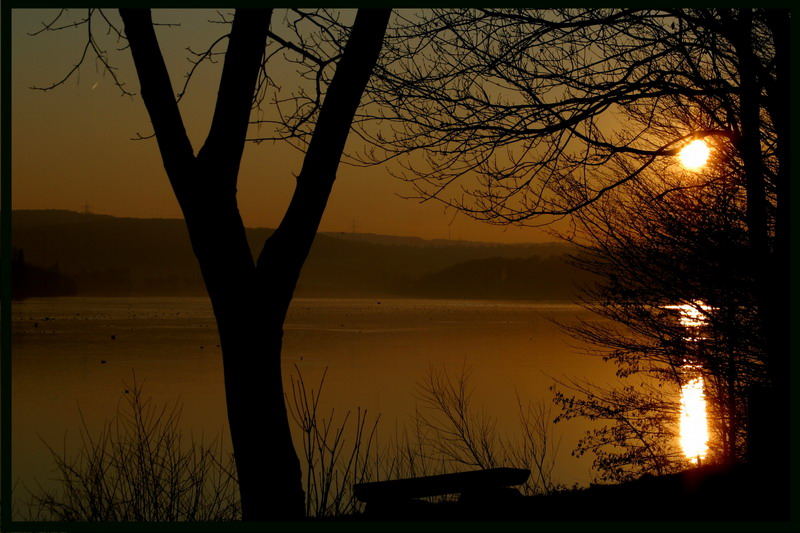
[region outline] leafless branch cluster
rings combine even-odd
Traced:
[[[735,11],[726,9],[485,9],[396,10],[364,105],[354,123],[367,148],[347,160],[363,165],[395,161],[390,172],[412,183],[418,200],[435,199],[488,222],[538,224],[572,213],[601,198],[618,185],[640,178],[643,171],[658,161],[673,155],[689,138],[704,137],[736,162],[742,111],[737,38],[745,30]],[[256,132],[247,139],[256,142],[283,139],[302,149],[306,144],[336,63],[348,38],[351,10],[285,8],[280,25],[273,20],[254,99]],[[749,31],[755,58],[753,65],[765,96],[763,139],[765,170],[775,176],[775,121],[776,47],[769,14],[757,12]],[[85,17],[61,24],[62,13],[38,31],[85,27],[88,35],[83,54],[63,79],[41,89],[53,89],[75,74],[90,52],[95,55],[124,94],[129,94],[94,36],[92,20],[97,18],[120,43],[126,37],[102,9],[90,9]],[[190,66],[177,98],[183,98],[194,74],[204,62],[214,62],[226,33],[202,50],[188,49]],[[274,73],[268,77],[266,64],[278,57],[296,71],[285,84]],[[220,12],[216,23],[230,24],[230,14]],[[563,198],[562,190],[581,193]]]
[[[701,136],[730,153],[740,130],[739,79],[734,43],[738,20],[730,10],[555,9],[551,10],[505,9],[435,9],[397,15],[387,39],[382,61],[369,88],[371,99],[360,118],[360,134],[372,147],[359,157],[366,164],[395,160],[398,175],[412,183],[420,200],[435,199],[480,219],[500,224],[525,222],[537,215],[561,216],[573,212],[604,196],[609,190],[636,177],[658,160],[674,154],[689,138]],[[759,66],[765,79],[774,79],[773,58],[775,49],[763,18],[756,18],[753,31]],[[563,198],[560,193],[563,188],[581,191],[582,198]],[[628,170],[619,174],[621,160]]]
[[[257,92],[256,107],[259,116],[251,122],[257,127],[257,134],[249,136],[248,140],[257,143],[274,140],[284,140],[301,150],[306,146],[328,86],[349,35],[350,27],[348,23],[354,15],[354,10],[308,9],[290,8],[283,11],[283,19],[280,24],[274,24],[270,30],[264,64],[278,56],[295,71],[285,85],[274,79],[270,84],[265,75],[260,79]],[[268,88],[274,89],[269,108],[262,105],[266,101]],[[262,135],[261,127],[269,128]]]
[[[232,457],[223,453],[220,439],[206,445],[202,440],[186,443],[180,425],[181,411],[177,405],[157,407],[142,396],[142,387],[134,381],[125,403],[99,434],[92,434],[85,423],[81,428],[81,448],[76,456],[48,447],[55,463],[57,488],[40,488],[32,494],[32,505],[40,519],[64,521],[227,521],[240,519],[240,512],[235,470]]]
[[[484,469],[505,466],[531,469],[531,476],[522,488],[527,495],[551,493],[564,488],[553,476],[561,439],[555,434],[551,409],[543,403],[525,402],[517,395],[518,433],[511,436],[497,430],[497,419],[482,410],[477,410],[473,403],[468,369],[462,368],[459,374],[452,378],[444,369],[431,368],[420,387],[420,406],[415,415],[416,440],[415,446],[406,445],[406,457],[416,457],[416,463],[437,464],[439,471],[455,471],[467,467]]]
[[[369,481],[440,474],[471,467],[486,468],[507,465],[532,468],[532,475],[522,490],[529,495],[548,493],[564,488],[552,476],[561,439],[555,437],[550,409],[543,404],[525,403],[517,397],[520,427],[518,437],[505,439],[496,434],[496,421],[485,415],[477,416],[472,405],[468,374],[465,370],[454,380],[443,371],[431,371],[421,386],[423,406],[412,420],[414,427],[397,430],[381,447],[378,436],[379,415],[371,418],[363,408],[337,415],[334,409],[326,416],[320,410],[327,369],[316,388],[308,388],[298,368],[291,380],[288,408],[302,439],[301,457],[306,493],[306,516],[322,518],[358,514],[364,506],[353,497],[352,485]],[[31,494],[30,511],[37,520],[82,521],[200,521],[240,520],[241,514],[233,459],[223,451],[220,441],[207,445],[200,441],[185,446],[180,426],[181,412],[177,404],[158,407],[143,396],[142,386],[134,381],[124,405],[99,434],[92,434],[85,422],[81,429],[81,444],[77,456],[48,447],[59,475],[57,489],[39,488]]]
[[[628,385],[616,388],[604,388],[585,381],[558,381],[553,388],[555,402],[561,407],[561,414],[554,420],[558,422],[580,418],[593,425],[579,441],[572,452],[572,456],[581,457],[588,453],[594,455],[593,468],[598,479],[605,481],[621,482],[636,478],[644,474],[662,475],[680,470],[685,466],[685,459],[677,445],[678,410],[677,402],[671,400],[651,381],[641,381],[636,385]]]
[[[283,18],[274,17],[255,90],[253,104],[256,116],[251,122],[256,128],[256,133],[247,140],[259,143],[263,141],[284,140],[301,149],[306,146],[329,83],[348,37],[355,10],[286,8],[282,10]],[[107,45],[101,43],[102,38],[113,36],[115,52],[128,49],[127,38],[114,12],[92,7],[78,17],[69,18],[70,10],[63,9],[51,20],[42,23],[42,28],[29,34],[35,36],[43,32],[82,28],[87,32],[81,53],[73,66],[62,78],[48,85],[32,87],[39,90],[49,91],[80,75],[80,69],[94,56],[103,71],[111,76],[115,85],[124,95],[133,96],[110,58]],[[230,32],[225,31],[206,46],[198,49],[186,47],[188,67],[175,96],[178,103],[185,97],[196,74],[205,64],[218,64],[220,56],[224,56]],[[231,12],[219,11],[208,22],[229,28],[233,20]],[[151,139],[154,135],[136,134],[134,140]],[[171,23],[154,23],[155,26],[178,26]],[[286,66],[275,67],[278,59]],[[277,79],[273,72],[280,71]]]
[[[307,389],[299,370],[292,382],[290,410],[303,439],[302,456],[307,495],[306,503],[309,516],[326,517],[359,512],[363,507],[353,498],[352,484],[372,481],[433,475],[473,468],[490,468],[498,466],[530,467],[532,474],[522,491],[530,495],[554,492],[563,488],[553,477],[560,440],[554,433],[551,410],[543,404],[525,403],[518,397],[519,435],[506,438],[496,432],[496,420],[483,413],[476,412],[472,403],[468,372],[465,368],[453,379],[443,370],[431,369],[420,386],[420,405],[409,425],[398,426],[382,446],[379,442],[378,417],[369,420],[366,411],[358,410],[354,419],[349,412],[337,418],[333,411],[326,418],[319,414],[325,373],[316,389]]]
[[[354,484],[369,481],[374,474],[373,466],[374,448],[379,416],[370,421],[366,410],[357,409],[354,418],[349,410],[338,419],[334,409],[327,417],[320,414],[320,400],[327,370],[323,374],[317,389],[307,389],[302,375],[296,367],[296,373],[291,382],[291,401],[287,403],[294,422],[302,434],[302,457],[305,479],[306,501],[306,515],[317,517],[339,516],[354,513],[360,510],[359,502],[355,499],[352,489]]]
[[[685,464],[685,459],[669,450],[677,427],[676,415],[680,386],[686,381],[681,369],[687,364],[695,365],[704,378],[712,431],[710,461],[731,462],[741,460],[745,452],[748,387],[766,381],[766,342],[759,324],[756,282],[758,258],[749,253],[743,190],[726,172],[724,160],[714,172],[725,177],[703,183],[701,188],[684,185],[686,177],[652,172],[646,180],[626,185],[622,190],[582,211],[575,217],[576,233],[572,238],[582,251],[573,258],[576,265],[597,275],[598,284],[584,289],[584,305],[606,321],[588,320],[562,327],[616,367],[618,377],[624,382],[636,384],[618,389],[601,389],[584,384],[565,384],[556,396],[566,418],[581,416],[608,424],[580,441],[578,453],[594,452],[598,471],[609,479],[620,479],[643,472],[661,473]],[[690,332],[669,307],[679,304],[693,310],[703,324]]]
[[[420,388],[420,399],[423,408],[418,413],[419,421],[429,437],[427,442],[432,452],[451,462],[469,467],[486,469],[498,466],[497,450],[498,440],[496,421],[483,412],[474,410],[471,400],[472,392],[468,387],[469,377],[465,369],[456,380],[451,380],[444,370],[431,369]]]
[[[396,427],[394,433],[382,447],[379,443],[378,416],[370,420],[365,411],[359,409],[354,419],[349,411],[337,418],[333,410],[328,417],[320,414],[321,399],[326,373],[322,375],[317,389],[307,389],[299,369],[293,379],[289,407],[296,426],[301,429],[307,512],[308,516],[325,517],[356,513],[362,510],[361,504],[353,498],[353,484],[371,481],[433,475],[473,468],[490,468],[498,466],[529,467],[533,474],[523,488],[524,493],[533,495],[553,492],[564,488],[552,476],[561,439],[555,436],[550,409],[543,404],[525,403],[518,396],[519,434],[513,438],[504,438],[496,432],[496,420],[483,413],[477,413],[472,405],[468,371],[464,369],[455,379],[442,370],[431,369],[420,386],[420,408],[415,412],[411,426]]]
[[[133,97],[134,93],[128,90],[124,81],[120,79],[117,72],[118,68],[111,63],[108,52],[108,47],[100,42],[98,35],[103,35],[112,39],[115,50],[120,51],[124,50],[128,47],[126,38],[118,23],[112,19],[105,10],[97,8],[89,8],[85,14],[69,18],[69,9],[61,9],[55,17],[48,22],[43,22],[41,28],[28,35],[35,36],[45,32],[49,32],[74,29],[83,29],[86,33],[86,38],[82,50],[75,63],[62,78],[48,85],[40,86],[32,86],[34,90],[49,91],[62,85],[74,76],[79,78],[81,67],[93,57],[97,69],[111,77],[114,84],[120,91],[122,95]]]

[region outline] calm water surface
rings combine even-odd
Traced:
[[[550,400],[552,378],[581,377],[604,383],[613,379],[613,369],[591,356],[550,321],[591,320],[591,315],[574,305],[489,301],[327,299],[295,299],[287,320],[283,359],[285,379],[298,368],[309,384],[316,384],[324,368],[328,369],[323,406],[341,411],[362,407],[379,414],[386,434],[409,422],[417,404],[418,384],[433,367],[457,374],[464,366],[470,370],[475,404],[498,419],[498,431],[515,432],[517,394],[524,400]],[[52,463],[43,441],[70,450],[77,446],[81,412],[90,428],[97,428],[113,415],[134,377],[144,385],[145,394],[157,402],[180,401],[183,405],[183,428],[195,436],[225,435],[226,425],[220,352],[210,305],[206,298],[53,298],[13,303],[13,441],[13,478],[29,485],[52,478]],[[577,422],[558,426],[563,436],[556,476],[564,483],[586,483],[590,480],[589,461],[568,455],[583,428]]]

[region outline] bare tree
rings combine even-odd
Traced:
[[[255,260],[247,241],[236,198],[238,173],[253,105],[259,105],[269,85],[267,59],[283,49],[313,57],[313,51],[281,38],[270,27],[273,9],[237,9],[231,19],[222,14],[222,23],[230,23],[230,31],[203,51],[194,53],[194,63],[178,96],[173,89],[157,39],[150,9],[119,9],[123,27],[118,27],[104,11],[90,8],[86,17],[66,24],[59,22],[63,11],[40,31],[83,26],[88,30],[88,41],[78,62],[63,79],[43,89],[55,88],[75,73],[89,54],[94,54],[124,94],[132,94],[119,79],[105,49],[98,44],[92,24],[102,24],[131,51],[139,82],[141,97],[147,109],[166,172],[183,213],[191,240],[214,311],[222,347],[228,416],[245,520],[292,519],[304,517],[304,500],[300,464],[292,442],[285,403],[280,364],[284,319],[303,265],[320,224],[355,112],[380,51],[390,9],[360,9],[350,29],[339,23],[337,27],[348,31],[329,35],[331,41],[346,40],[346,44],[337,43],[342,53],[318,67],[335,67],[331,76],[316,86],[318,107],[306,118],[311,127],[304,158],[289,207],[275,232],[268,238]],[[226,39],[227,43],[213,118],[207,138],[196,152],[188,139],[177,103],[198,65],[217,56],[216,46]]]
[[[788,109],[790,11],[762,9],[569,9],[537,10],[488,8],[465,10],[440,9],[404,15],[403,24],[390,31],[380,69],[368,90],[371,104],[360,119],[359,133],[373,145],[361,158],[366,164],[396,160],[399,175],[415,187],[417,199],[439,201],[481,220],[501,224],[541,224],[586,208],[627,183],[643,180],[647,170],[675,164],[674,155],[691,139],[705,138],[731,169],[730,180],[743,192],[748,248],[756,267],[755,302],[773,398],[770,403],[776,427],[787,428],[789,396],[788,245],[790,200],[788,147],[791,139],[786,117]],[[778,439],[788,447],[788,432]]]
[[[644,472],[661,473],[685,466],[686,461],[675,449],[679,390],[689,377],[703,376],[713,436],[708,462],[734,463],[744,459],[747,422],[747,389],[766,380],[764,343],[756,312],[756,268],[749,256],[743,192],[730,178],[727,166],[720,162],[708,171],[717,177],[713,183],[687,183],[688,173],[669,173],[663,168],[639,182],[630,184],[586,208],[576,215],[577,235],[571,237],[581,251],[574,259],[576,265],[597,275],[598,283],[584,289],[584,305],[608,321],[584,321],[565,330],[592,346],[591,352],[614,364],[623,387],[601,388],[583,383],[563,383],[556,396],[564,418],[581,417],[604,421],[604,428],[590,432],[578,447],[579,453],[592,452],[597,458],[595,465],[605,477],[618,480]],[[696,318],[684,321],[674,307],[679,306]],[[692,367],[692,376],[685,375],[686,364]]]

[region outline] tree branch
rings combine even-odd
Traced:
[[[119,9],[120,15],[123,21],[140,84],[141,94],[152,123],[166,171],[178,199],[182,204],[185,200],[186,190],[187,168],[193,163],[193,150],[185,129],[175,98],[168,72],[155,34],[150,9]]]
[[[279,227],[265,243],[258,260],[257,267],[262,279],[278,279],[278,285],[273,285],[277,301],[288,305],[303,263],[309,251],[323,214],[356,110],[380,51],[391,9],[359,9],[349,38],[325,96],[290,205]],[[280,262],[273,258],[280,257]]]
[[[217,169],[235,190],[236,179],[244,145],[256,82],[265,48],[266,38],[272,15],[272,9],[237,9],[235,13],[221,77],[216,106],[209,133],[205,143],[198,153],[198,159],[201,163],[214,161],[223,162],[232,167]]]

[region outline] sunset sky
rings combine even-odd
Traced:
[[[80,74],[49,93],[29,89],[33,86],[45,86],[61,79],[78,59],[86,41],[86,27],[28,36],[56,14],[58,10],[13,10],[12,67],[12,200],[14,209],[67,209],[81,211],[87,203],[91,212],[131,217],[180,217],[180,211],[168,183],[154,140],[134,141],[130,138],[151,133],[149,121],[140,97],[124,97],[91,56],[80,69]],[[534,242],[554,240],[545,231],[535,228],[499,227],[473,221],[432,202],[421,204],[397,196],[412,193],[408,185],[390,176],[386,167],[359,168],[342,164],[320,231],[355,231],[424,237],[506,242]],[[264,143],[246,147],[239,179],[239,206],[247,226],[277,226],[293,188],[293,174],[299,171],[301,154],[282,143]],[[156,21],[178,23],[182,26],[156,28],[176,91],[188,67],[186,46],[202,50],[228,27],[206,22],[216,14],[209,10],[156,11]],[[181,106],[184,121],[196,151],[206,135],[214,105],[220,64],[202,67]],[[139,92],[129,51],[113,51],[113,39],[103,35],[101,42],[111,49],[110,60],[130,89]],[[273,69],[292,68],[278,58]],[[272,25],[281,24],[281,16],[274,17]],[[117,18],[115,9],[108,12]]]

